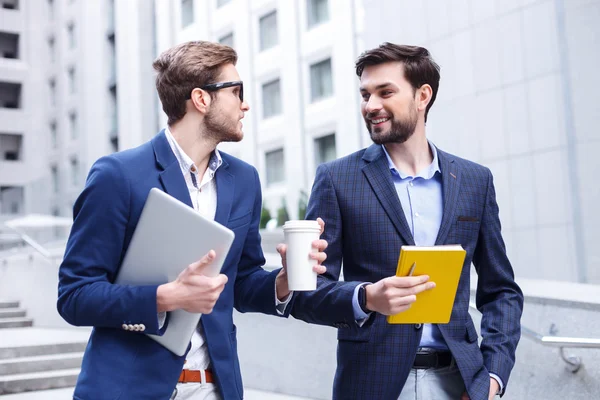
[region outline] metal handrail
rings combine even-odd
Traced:
[[[28,245],[41,254],[43,258],[51,263],[55,262],[54,261],[51,255],[46,248],[45,248],[40,244],[28,235],[18,229],[17,229],[6,224],[4,224],[5,227],[11,230],[17,234],[20,238],[22,240]]]
[[[567,364],[567,368],[574,373],[580,369],[582,365],[582,361],[580,357],[572,355],[567,355],[563,352],[565,348],[595,348],[600,349],[600,339],[593,338],[564,337],[552,335],[542,335],[526,327],[521,326],[522,335],[542,345],[550,347],[556,347],[560,349],[560,355],[563,360]],[[478,311],[477,307],[472,303],[468,304],[472,310]],[[555,328],[552,324],[551,331]]]

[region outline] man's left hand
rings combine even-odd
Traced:
[[[276,278],[276,287],[277,297],[281,302],[288,297],[290,293],[288,285],[287,274],[286,254],[287,246],[282,243],[277,246],[277,250],[281,257],[283,267],[278,274]],[[312,269],[319,275],[326,272],[326,267],[321,264],[326,260],[327,256],[324,251],[328,245],[327,241],[320,239],[313,242],[313,248],[317,249],[317,252],[310,253],[309,258],[317,260],[317,264]],[[320,226],[320,235],[323,233],[325,225],[324,221],[320,218],[316,218]]]
[[[494,378],[490,377],[490,386],[488,398],[489,400],[493,400],[496,396],[499,391],[500,387],[499,384]],[[466,392],[464,392],[461,397],[461,400],[470,400],[470,398]]]

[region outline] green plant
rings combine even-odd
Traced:
[[[298,219],[300,220],[304,220],[306,216],[308,197],[307,193],[301,190],[300,192],[300,196],[298,202]]]
[[[272,218],[269,210],[263,206],[262,207],[260,221],[259,228],[261,229],[265,229],[267,222]]]
[[[289,216],[287,210],[286,203],[285,199],[282,199],[282,204],[277,213],[277,226],[282,226],[286,223],[285,222],[289,220]]]

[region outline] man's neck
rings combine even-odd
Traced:
[[[185,121],[179,121],[181,122],[168,127],[173,137],[186,155],[190,157],[201,175],[206,171],[211,155],[214,151],[217,144],[212,140],[206,138],[209,136],[202,132],[198,129],[183,123]]]
[[[386,149],[396,168],[409,176],[415,176],[421,171],[429,166],[433,161],[433,156],[426,137],[424,129],[417,129],[411,137],[405,143],[391,143],[385,145]]]

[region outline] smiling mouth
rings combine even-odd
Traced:
[[[388,121],[391,118],[387,117],[383,117],[381,118],[371,119],[370,121],[372,125],[379,125],[383,123]]]

